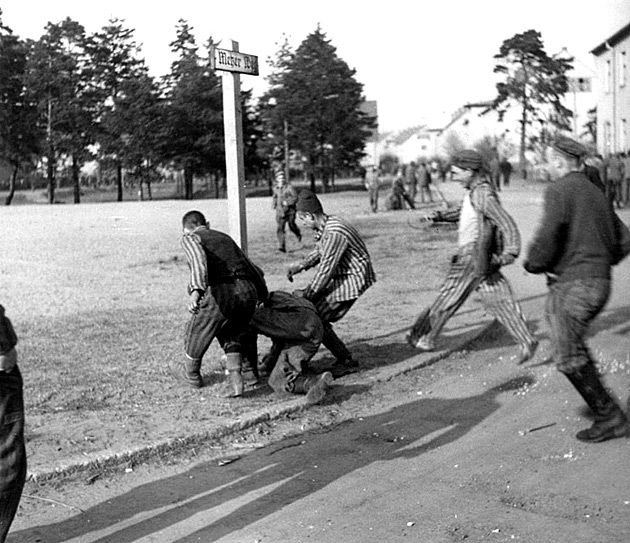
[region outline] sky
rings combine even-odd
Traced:
[[[584,70],[595,70],[591,50],[630,22],[630,0],[384,0],[380,1],[318,0],[307,2],[296,0],[234,0],[230,1],[156,0],[141,1],[127,0],[0,0],[3,23],[21,38],[39,39],[48,22],[59,22],[68,17],[82,24],[88,33],[99,31],[112,18],[124,19],[126,27],[135,29],[135,38],[152,73],[156,77],[168,73],[173,58],[168,44],[174,40],[177,21],[184,18],[191,26],[200,46],[211,36],[227,45],[231,39],[239,42],[240,52],[259,56],[260,76],[241,76],[242,89],[253,89],[255,97],[265,91],[268,72],[267,59],[275,53],[285,34],[295,49],[319,25],[341,58],[356,71],[356,79],[363,84],[365,99],[377,101],[379,130],[385,132],[424,124],[441,127],[452,113],[466,103],[491,100],[495,95],[494,57],[504,40],[532,28],[540,32],[547,52],[551,55],[566,47]]]

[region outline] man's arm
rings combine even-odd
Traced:
[[[558,254],[560,233],[564,223],[564,208],[562,199],[553,186],[550,186],[545,193],[543,215],[533,240],[530,245],[524,266],[525,270],[531,273],[542,273],[550,271]]]
[[[306,290],[305,297],[311,298],[324,288],[330,281],[335,270],[349,243],[347,237],[339,233],[332,232],[323,241],[320,264],[317,273]]]
[[[481,185],[474,190],[472,195],[474,208],[488,218],[496,225],[503,234],[504,242],[503,254],[499,257],[512,261],[517,258],[520,253],[521,245],[520,233],[514,220],[501,205],[493,191],[485,185]]]
[[[293,276],[301,272],[309,269],[315,266],[320,262],[321,254],[317,245],[316,248],[308,255],[303,260],[289,266],[287,273],[287,277],[290,282],[293,282]]]
[[[182,237],[182,246],[186,255],[190,270],[190,280],[188,290],[190,297],[189,310],[194,313],[198,308],[199,301],[208,287],[207,281],[208,275],[207,260],[199,239],[196,235],[187,234]]]

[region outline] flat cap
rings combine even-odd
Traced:
[[[307,189],[304,189],[299,192],[297,201],[296,206],[297,211],[309,212],[314,214],[323,212],[323,208],[320,201],[315,194],[311,191]]]
[[[478,170],[482,168],[483,162],[483,157],[476,151],[472,149],[466,149],[459,152],[454,156],[453,161],[453,165],[460,168],[470,170]]]
[[[557,135],[552,142],[552,147],[558,151],[573,158],[581,158],[587,154],[587,149],[580,143],[568,137],[561,135]]]

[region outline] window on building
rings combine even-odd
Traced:
[[[612,65],[611,60],[607,60],[604,67],[604,88],[605,92],[610,92],[611,88],[612,70]]]
[[[619,55],[619,85],[622,87],[626,85],[627,69],[627,58],[626,51],[621,51]]]

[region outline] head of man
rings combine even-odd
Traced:
[[[303,189],[298,195],[296,206],[296,219],[306,228],[316,229],[320,226],[325,215],[321,203],[315,194],[311,191],[307,189]]]
[[[552,179],[558,179],[573,171],[579,170],[587,154],[586,148],[578,142],[566,136],[557,136],[552,143],[549,156],[549,172]]]
[[[183,216],[182,220],[182,224],[184,235],[193,231],[197,228],[201,226],[210,227],[209,223],[201,212],[194,210],[188,212]]]
[[[469,186],[472,180],[478,176],[483,168],[483,157],[476,151],[472,149],[466,149],[459,152],[453,157],[452,164],[453,179],[461,182],[465,187]]]

